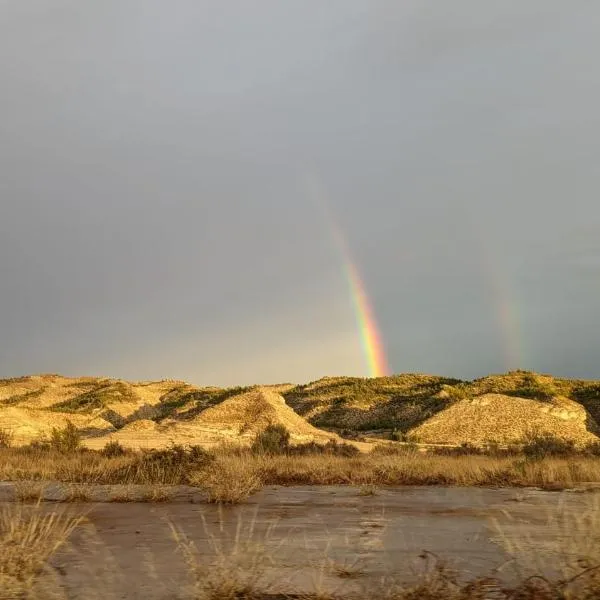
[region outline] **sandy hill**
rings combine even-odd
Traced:
[[[70,378],[57,375],[37,375],[0,381],[0,427],[14,433],[16,443],[26,443],[32,440],[49,435],[53,427],[62,427],[69,420],[79,428],[85,436],[96,436],[142,418],[153,418],[160,413],[162,399],[175,389],[186,390],[192,387],[182,382],[131,382],[92,377]]]
[[[197,387],[181,381],[137,382],[92,377],[70,378],[57,375],[41,375],[0,380],[0,429],[12,430],[16,443],[25,443],[50,434],[53,427],[61,427],[69,420],[78,427],[90,445],[95,447],[106,442],[107,436],[114,436],[125,444],[143,446],[162,445],[170,442],[212,444],[227,440],[245,443],[269,423],[282,423],[292,432],[292,441],[326,440],[337,434],[350,439],[365,435],[387,437],[413,433],[426,440],[446,442],[512,440],[532,428],[579,440],[594,433],[600,420],[600,382],[563,379],[522,370],[468,381],[421,374],[407,374],[378,378],[327,377],[305,385],[284,384],[233,388]]]
[[[595,423],[600,422],[600,382],[564,379],[525,371],[514,371],[505,374],[493,375],[470,381],[418,374],[405,374],[388,377],[369,379],[341,377],[333,378],[329,377],[283,392],[288,404],[315,426],[340,432],[345,436],[358,434],[362,432],[396,432],[400,434],[408,434],[458,402],[490,394],[501,394],[505,399],[506,407],[494,403],[495,409],[501,412],[510,412],[511,398],[519,398],[526,401],[557,402],[560,398],[572,402],[587,413],[588,430],[594,431]],[[455,442],[461,442],[459,429],[456,429]],[[524,406],[537,406],[527,402]]]
[[[162,447],[170,443],[191,444],[210,446],[224,442],[250,444],[259,433],[271,424],[280,424],[285,426],[291,434],[291,443],[299,443],[313,441],[324,443],[332,439],[339,439],[337,435],[317,429],[296,413],[286,403],[282,396],[268,387],[258,387],[229,397],[217,404],[198,412],[190,411],[156,422],[148,420],[139,420],[128,424],[118,431],[94,440],[91,445],[102,445],[109,440],[117,440],[122,444],[140,447]]]
[[[369,379],[344,377],[326,377],[310,384],[296,387],[283,393],[287,402],[299,414],[303,416],[316,426],[338,431],[362,431],[392,429],[406,430],[425,420],[446,406],[447,402],[437,396],[443,389],[460,383],[459,380],[430,375],[414,374],[404,374],[395,376]]]
[[[583,445],[599,440],[590,430],[597,431],[597,425],[582,405],[564,397],[557,397],[547,401],[497,394],[485,394],[480,396],[458,400],[409,432],[418,440],[423,442],[447,444],[467,442],[477,445],[489,442],[495,442],[501,444],[518,443],[530,435],[536,436],[548,434]]]

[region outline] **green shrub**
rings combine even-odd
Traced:
[[[99,452],[104,456],[110,458],[122,456],[126,454],[127,450],[116,440],[111,441],[107,442],[103,449]]]
[[[186,447],[179,445],[173,445],[166,449],[144,451],[138,454],[134,463],[125,466],[115,472],[114,477],[116,481],[122,480],[134,484],[149,484],[158,483],[167,485],[190,484],[189,476],[193,472],[203,469],[215,459],[214,455],[197,446]]]
[[[76,452],[80,448],[81,440],[81,436],[74,424],[70,420],[63,429],[53,428],[52,430],[50,440],[50,447],[59,452],[67,454]]]
[[[529,458],[538,459],[550,456],[566,456],[573,455],[576,451],[574,442],[570,440],[564,440],[549,433],[545,433],[534,437],[530,436],[526,439],[522,449],[524,454]]]
[[[269,454],[282,454],[287,452],[289,448],[290,434],[288,430],[282,424],[270,424],[262,432],[257,435],[252,447],[253,452]]]
[[[591,455],[594,456],[599,456],[600,458],[600,441],[596,441],[591,443],[587,445],[585,449],[586,453]]]
[[[330,440],[325,444],[321,444],[314,442],[310,442],[293,446],[288,448],[287,454],[295,456],[304,455],[324,455],[322,454],[329,455],[347,457],[354,457],[361,453],[356,446],[335,440]]]

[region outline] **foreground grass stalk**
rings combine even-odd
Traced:
[[[82,517],[73,515],[65,511],[45,512],[41,504],[33,506],[25,506],[21,504],[8,504],[0,510],[0,596],[1,600],[25,597],[45,570],[50,557],[65,544],[73,531],[82,522]]]

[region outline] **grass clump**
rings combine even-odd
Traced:
[[[355,457],[361,454],[356,446],[343,442],[339,442],[334,439],[324,444],[313,442],[292,446],[287,450],[286,454],[293,456],[323,455],[343,457]]]
[[[261,600],[272,597],[285,598],[284,595],[270,596],[269,586],[264,580],[265,571],[271,560],[266,549],[273,527],[268,528],[262,539],[255,539],[255,531],[256,517],[244,525],[240,515],[233,536],[223,535],[217,537],[210,533],[206,520],[201,516],[211,552],[215,557],[211,560],[207,561],[198,550],[194,542],[179,528],[171,524],[172,535],[182,556],[192,580],[190,595],[195,600]],[[221,514],[220,533],[223,534],[223,518]]]
[[[263,480],[257,465],[246,459],[249,457],[232,455],[225,460],[218,460],[207,469],[199,472],[191,479],[191,483],[204,489],[207,494],[208,503],[229,504],[239,504],[261,489],[263,485]]]
[[[0,429],[0,448],[9,448],[12,446],[14,439],[13,433],[7,429]]]
[[[45,495],[46,486],[40,482],[23,480],[15,482],[14,487],[14,494],[15,500],[25,503],[39,503],[44,499]]]
[[[40,505],[33,507],[28,507],[18,504],[9,504],[0,509],[0,600],[24,598],[28,596],[38,580],[46,571],[48,559],[66,543],[71,533],[81,523],[81,517],[73,516],[66,512],[43,512]]]
[[[69,503],[86,503],[92,501],[92,497],[90,491],[85,487],[81,485],[72,485],[67,487],[62,502]]]

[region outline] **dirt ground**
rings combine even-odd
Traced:
[[[332,487],[276,487],[264,489],[243,506],[221,507],[204,503],[202,495],[190,488],[176,488],[169,503],[118,502],[92,502],[79,505],[46,503],[48,511],[58,506],[86,512],[86,522],[73,534],[71,548],[60,552],[53,560],[57,582],[71,599],[118,598],[153,600],[188,598],[192,577],[174,537],[173,526],[193,542],[200,563],[212,573],[251,570],[262,573],[259,585],[272,591],[313,592],[317,589],[346,594],[376,585],[391,575],[406,580],[413,579],[426,562],[418,556],[425,550],[444,558],[467,575],[486,575],[503,565],[501,576],[508,579],[515,575],[505,548],[507,539],[546,540],[561,533],[552,529],[559,511],[580,514],[600,498],[597,492],[544,492],[536,490],[412,487],[377,490],[376,495],[362,495],[357,487]],[[93,491],[96,499],[111,497],[117,490],[102,486]],[[10,484],[3,484],[0,495],[4,502],[10,498]],[[59,489],[48,488],[48,497],[60,498]]]

